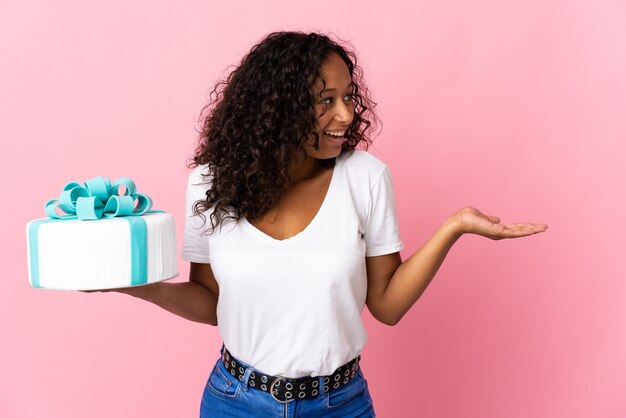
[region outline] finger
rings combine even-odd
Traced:
[[[547,229],[547,225],[543,224],[526,224],[528,225],[526,229],[532,230],[534,234],[535,233],[543,232]]]
[[[515,237],[527,235],[532,234],[532,232],[523,230],[524,229],[516,228],[510,228],[506,230],[507,235],[511,237]]]
[[[531,235],[542,232],[546,229],[532,224],[510,224],[506,225],[502,232],[501,236],[511,238],[515,237],[519,237]]]
[[[548,226],[547,224],[543,224],[525,223],[518,223],[514,224],[508,224],[511,225],[525,227],[543,228],[547,228]]]
[[[523,230],[532,229],[546,229],[548,225],[542,224],[522,223],[518,223],[514,224],[509,224],[505,226],[512,229],[519,229]]]

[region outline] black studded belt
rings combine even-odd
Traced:
[[[310,399],[318,396],[320,390],[319,385],[319,377],[311,377],[309,376],[295,379],[268,375],[256,371],[251,373],[248,382],[248,386],[260,390],[270,393],[275,400],[282,403],[287,403],[299,399]],[[356,358],[341,366],[330,375],[323,377],[324,387],[324,393],[329,392],[337,389],[348,383],[355,375],[359,366],[360,354]],[[225,366],[229,371],[231,375],[242,381],[245,373],[246,367],[231,355],[227,349],[223,345],[221,359]]]

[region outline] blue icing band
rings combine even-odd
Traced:
[[[55,222],[59,220],[53,219],[40,219],[34,221],[30,224],[28,233],[29,235],[29,247],[30,261],[31,283],[33,287],[40,288],[39,274],[39,270],[38,241],[38,231],[41,224],[51,222]]]
[[[131,285],[146,284],[148,280],[147,269],[147,261],[148,257],[147,250],[147,227],[144,219],[137,217],[128,217],[124,220],[128,221],[130,227],[131,247]]]

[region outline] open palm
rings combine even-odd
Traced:
[[[545,231],[549,225],[545,224],[521,223],[504,224],[500,224],[500,218],[493,215],[486,215],[477,209],[472,207],[467,207],[457,211],[463,233],[470,233],[484,236],[494,240],[506,238],[516,238],[531,235]]]

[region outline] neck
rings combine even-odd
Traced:
[[[313,178],[319,174],[322,168],[323,168],[318,159],[297,153],[292,159],[288,169],[288,173],[292,184]]]

